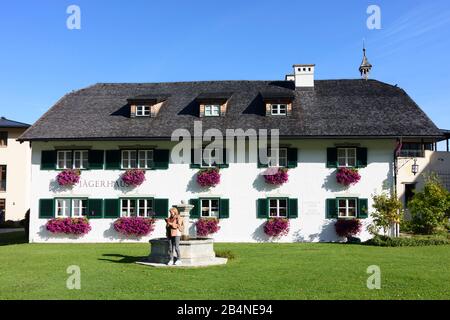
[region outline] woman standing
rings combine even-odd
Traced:
[[[170,208],[170,217],[166,220],[167,236],[170,241],[170,260],[167,265],[175,264],[173,265],[181,265],[180,254],[179,246],[182,232],[184,227],[183,219],[181,217],[177,208]],[[177,259],[174,263],[174,250],[177,255]]]

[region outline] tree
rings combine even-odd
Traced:
[[[401,202],[393,195],[384,193],[379,195],[373,195],[373,202],[374,200],[373,208],[376,210],[371,214],[373,223],[368,227],[369,232],[370,232],[376,236],[379,232],[381,228],[386,236],[388,231],[392,226],[401,222],[403,214],[403,207]]]
[[[450,208],[450,192],[445,189],[435,174],[425,177],[425,184],[423,190],[415,194],[409,204],[409,207],[412,218],[412,226],[415,233],[432,234],[444,229],[448,220],[448,215]]]

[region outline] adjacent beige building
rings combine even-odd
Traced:
[[[0,219],[5,220],[19,220],[24,219],[26,213],[29,209],[29,198],[31,163],[31,151],[29,142],[18,142],[17,139],[30,125],[14,121],[1,117],[0,120]]]

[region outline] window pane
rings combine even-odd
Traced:
[[[348,202],[348,206],[351,207],[355,208],[356,206],[356,200],[354,199],[349,199]]]
[[[139,201],[138,199],[138,204],[139,208],[138,209],[138,213],[139,217],[145,217],[146,215],[146,200],[140,199]]]
[[[349,159],[351,157],[355,157],[356,155],[356,150],[354,148],[350,148],[349,150],[348,148],[348,155]]]
[[[269,212],[269,216],[272,217],[276,217],[277,215],[277,209],[275,208],[270,208]]]
[[[279,216],[282,217],[287,217],[287,209],[285,208],[280,208],[279,212]]]
[[[124,200],[124,198],[121,202],[122,212],[121,210],[121,215],[124,216],[128,216],[128,200]]]
[[[345,208],[346,206],[346,200],[344,199],[339,199],[338,204],[339,207],[341,208],[341,207]]]
[[[269,202],[270,208],[277,208],[277,200],[273,199],[272,198]]]
[[[349,208],[348,211],[348,216],[352,217],[356,217],[356,208]]]
[[[88,168],[88,151],[82,151],[82,168],[84,169]]]
[[[337,156],[340,158],[344,158],[346,157],[346,153],[345,149],[341,148],[339,148],[338,151]]]
[[[281,208],[285,208],[286,210],[287,206],[287,201],[286,199],[282,199],[280,200],[279,201],[279,207]]]
[[[136,168],[137,166],[137,155],[136,151],[130,151],[129,154],[129,168]]]
[[[341,217],[345,217],[346,215],[346,208],[339,208],[339,216]]]

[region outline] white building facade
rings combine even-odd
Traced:
[[[142,242],[165,236],[165,221],[170,207],[187,200],[195,207],[190,212],[192,237],[196,235],[195,222],[202,218],[214,217],[219,219],[220,230],[211,236],[218,242],[315,242],[343,241],[334,231],[337,219],[359,219],[363,225],[359,238],[366,241],[370,236],[366,229],[371,222],[372,196],[383,192],[394,193],[396,181],[396,148],[402,137],[439,141],[443,134],[402,89],[374,80],[314,80],[315,65],[294,65],[294,74],[286,76],[286,81],[218,81],[138,84],[98,84],[66,95],[19,138],[32,144],[32,158],[30,242]],[[267,152],[270,162],[261,161],[261,152],[248,142],[246,149],[238,151],[226,144],[225,162],[198,161],[193,155],[185,163],[175,160],[179,145],[172,135],[178,130],[196,138],[195,124],[201,122],[203,134],[212,132],[225,134],[227,130],[239,131],[238,138],[253,130],[261,141],[261,130],[278,131],[280,144],[272,144]],[[136,238],[124,237],[115,231],[113,224],[121,216],[149,216],[156,219],[156,228],[149,237]],[[84,236],[55,235],[46,230],[48,220],[63,217],[88,217],[92,230]],[[289,219],[290,227],[288,235],[273,240],[264,233],[264,225],[269,219],[277,217]],[[221,182],[215,187],[201,188],[195,176],[203,166],[214,167],[216,163],[221,175]],[[132,189],[121,182],[121,174],[132,167],[145,170],[146,181]],[[55,178],[64,169],[81,169],[80,182],[72,187],[60,187]],[[288,170],[289,182],[277,186],[266,183],[263,175],[270,167]],[[337,183],[336,172],[341,167],[358,170],[360,181],[347,187]],[[244,152],[247,157],[240,161],[228,155],[235,153],[241,159]]]

